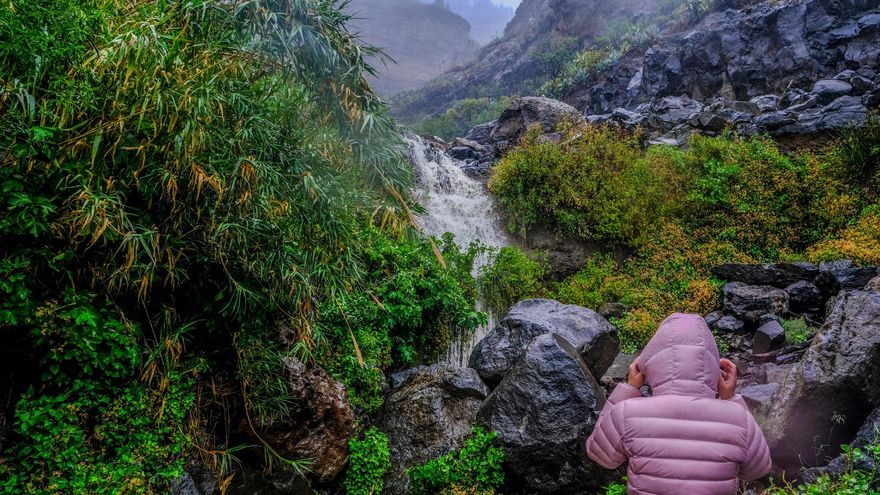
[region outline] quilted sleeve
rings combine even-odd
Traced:
[[[623,435],[624,427],[623,400],[642,396],[639,390],[629,384],[624,383],[617,386],[607,401],[601,412],[596,425],[591,435],[587,438],[586,447],[588,456],[594,461],[606,468],[613,469],[627,461],[623,443],[624,439]]]

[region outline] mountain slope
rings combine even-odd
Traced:
[[[353,0],[348,8],[356,17],[352,22],[353,27],[368,44],[382,48],[391,59],[385,64],[374,62],[380,72],[379,76],[371,79],[371,85],[385,96],[416,87],[449,68],[470,61],[478,51],[478,44],[469,37],[471,27],[464,18],[442,7],[420,3],[416,0]]]

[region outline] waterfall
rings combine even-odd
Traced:
[[[410,148],[410,154],[417,180],[415,196],[427,212],[419,218],[421,226],[427,234],[438,237],[447,232],[454,234],[456,243],[464,249],[477,240],[487,246],[500,247],[511,245],[511,241],[505,230],[493,200],[484,183],[467,175],[462,169],[465,162],[453,159],[426,141],[416,136],[409,135],[404,137]],[[494,326],[494,316],[489,312],[489,324],[477,328],[472,335],[467,335],[457,339],[452,343],[441,361],[451,364],[466,366],[470,354],[475,346]],[[475,261],[475,271],[487,261],[484,257]],[[485,310],[479,300],[476,309]]]

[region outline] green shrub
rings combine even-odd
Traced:
[[[510,231],[524,235],[527,229],[541,219],[549,218],[559,234],[623,244],[638,245],[649,231],[677,209],[677,191],[685,179],[680,173],[672,152],[655,154],[644,160],[638,138],[610,127],[577,126],[566,130],[560,144],[540,139],[539,129],[532,127],[523,139],[521,146],[511,151],[493,168],[489,183],[490,190],[497,195],[498,202],[508,215]]]
[[[383,487],[385,474],[390,468],[390,454],[387,436],[375,427],[371,427],[366,430],[361,438],[352,438],[349,443],[349,462],[343,482],[343,487],[347,495],[381,495]]]
[[[495,120],[501,112],[509,106],[514,98],[509,96],[501,97],[476,97],[457,100],[444,112],[434,116],[423,119],[411,125],[414,131],[422,135],[438,136],[446,140],[451,140],[456,137],[462,136],[473,126]]]
[[[604,488],[603,495],[626,495],[627,489],[627,478],[623,476],[623,479],[619,482],[615,482],[607,484]]]
[[[803,318],[784,320],[782,325],[785,331],[785,338],[788,343],[797,345],[805,343],[811,335],[813,331],[807,324]]]
[[[814,261],[827,261],[843,259],[849,259],[860,265],[875,265],[880,264],[880,204],[866,207],[855,224],[847,227],[838,233],[834,234],[810,247],[807,251],[807,256]]]
[[[522,300],[541,296],[542,288],[542,278],[545,272],[543,263],[532,259],[516,247],[504,247],[489,252],[489,262],[480,269],[478,280],[480,295],[490,311],[497,315],[503,315],[517,302]]]
[[[503,484],[504,478],[501,466],[504,460],[504,452],[493,444],[497,434],[493,432],[488,433],[479,428],[474,428],[472,435],[461,449],[448,453],[421,466],[407,470],[411,481],[410,492],[414,495],[452,495],[460,493],[474,493],[480,495],[490,495]]]
[[[367,229],[360,233],[364,248],[362,263],[364,271],[362,284],[349,291],[339,293],[336,298],[326,302],[321,312],[324,317],[316,337],[319,341],[319,361],[331,375],[347,386],[352,404],[369,412],[377,410],[382,402],[382,370],[392,365],[409,366],[430,361],[442,354],[455,337],[471,332],[486,321],[485,316],[475,310],[476,284],[471,274],[475,253],[460,250],[449,235],[442,241],[436,253],[434,241],[416,237],[411,238],[392,236],[375,229]]]

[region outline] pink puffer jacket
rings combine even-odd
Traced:
[[[625,383],[617,386],[606,402],[594,431],[587,441],[587,451],[590,458],[606,468],[615,468],[628,461],[628,493],[642,495],[694,495],[737,494],[738,480],[756,479],[769,473],[771,466],[769,451],[763,434],[740,395],[728,400],[717,399],[717,387],[720,374],[719,355],[715,341],[703,318],[697,315],[675,314],[665,320],[640,356],[640,366],[653,390],[653,397],[642,397],[639,390]]]

